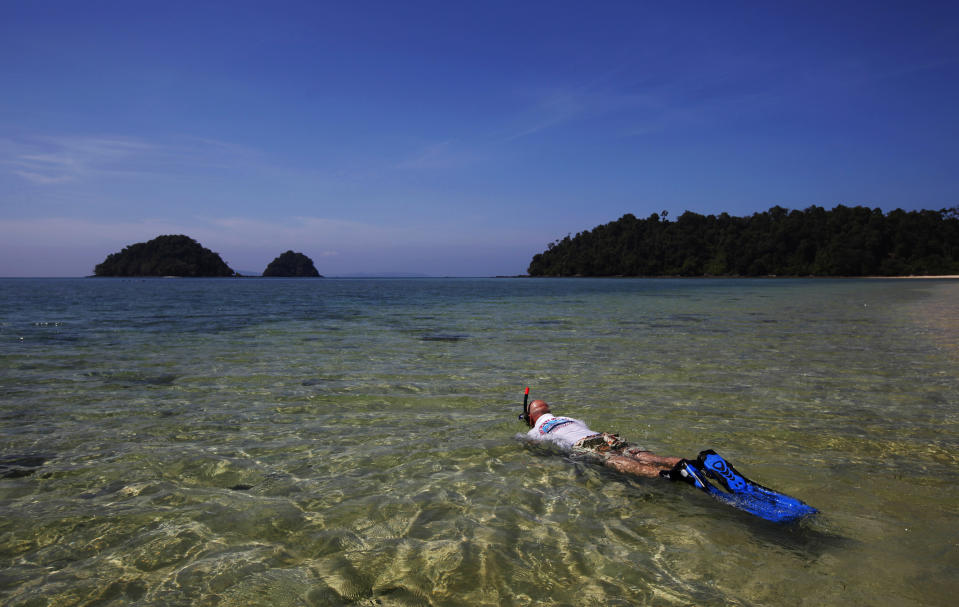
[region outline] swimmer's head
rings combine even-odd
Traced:
[[[534,426],[539,417],[546,413],[550,413],[549,405],[544,400],[534,400],[529,405],[527,422],[530,427]]]

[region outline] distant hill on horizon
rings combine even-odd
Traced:
[[[886,215],[879,209],[839,206],[829,211],[817,206],[791,211],[778,206],[748,217],[735,217],[725,214],[704,216],[687,210],[673,222],[655,213],[643,220],[627,213],[620,219],[548,244],[547,250],[534,256],[527,270],[530,276],[889,276],[959,274],[959,207],[937,211],[893,211]]]
[[[161,235],[147,242],[131,244],[118,252],[108,255],[104,261],[94,268],[94,277],[149,277],[166,276],[189,277],[234,277],[237,273],[227,265],[218,254],[204,247],[194,239],[184,235]]]
[[[370,279],[381,278],[385,279],[398,278],[438,278],[439,276],[422,273],[387,272],[383,273],[370,272],[372,273],[348,273],[340,274],[322,275],[323,277],[333,279]],[[259,277],[263,277],[263,273],[250,270],[238,270],[237,274],[242,277],[248,278]]]
[[[263,277],[322,277],[316,268],[313,261],[307,256],[301,253],[288,250],[277,257],[269,264],[262,274]]]
[[[330,276],[333,278],[431,278],[435,276],[427,274],[421,273],[389,272],[383,272],[379,273],[373,272],[371,273],[349,273]]]

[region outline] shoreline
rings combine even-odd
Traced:
[[[418,275],[402,276],[352,276],[322,275],[318,277],[270,277],[241,275],[228,277],[220,276],[187,277],[175,276],[98,276],[94,275],[80,276],[0,276],[2,280],[69,279],[88,279],[92,278],[111,279],[132,279],[137,280],[150,279],[197,278],[202,279],[271,278],[318,278],[330,280],[348,279],[352,280],[375,279],[417,279],[474,278],[517,279],[559,278],[585,278],[652,279],[754,279],[758,280],[795,279],[834,279],[838,280],[849,279],[923,280],[959,280],[959,274],[955,275],[913,275],[891,276],[876,275],[854,276],[785,275],[749,276],[690,276],[668,275],[641,276],[607,275],[592,276],[574,275],[552,276],[510,275],[480,276],[422,276]]]
[[[907,276],[867,276],[862,278],[892,279],[905,279],[909,280],[914,279],[959,279],[959,275],[909,275]]]
[[[839,280],[850,279],[854,280],[871,279],[906,280],[922,279],[959,280],[959,275],[909,275],[889,276],[879,275],[845,276],[803,275],[776,275],[754,276],[695,276],[663,275],[643,276],[607,275],[588,276],[580,275],[545,276],[516,275],[514,276],[496,276],[492,278],[522,279],[553,278],[607,278],[636,279],[746,279],[769,280],[814,279],[828,279]]]

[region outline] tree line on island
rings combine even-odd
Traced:
[[[734,217],[725,213],[705,216],[687,211],[671,222],[665,212],[640,219],[629,213],[615,221],[548,244],[547,250],[534,256],[528,268],[529,276],[886,276],[959,274],[959,208],[905,212],[900,208],[885,215],[880,209],[840,206],[828,211],[818,206],[790,211],[779,206],[747,217]]]
[[[163,235],[146,242],[130,245],[118,252],[108,255],[104,261],[94,268],[94,277],[150,277],[165,276],[188,277],[235,277],[240,275],[226,264],[218,254],[204,247],[194,239],[184,235]],[[281,254],[268,265],[262,275],[272,277],[321,277],[310,257],[290,250]]]

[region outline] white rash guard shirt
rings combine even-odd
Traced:
[[[565,417],[557,417],[550,413],[546,413],[538,418],[533,428],[527,432],[527,437],[532,440],[541,441],[548,441],[554,443],[565,451],[570,451],[575,443],[586,437],[600,434],[590,429],[582,420]]]

